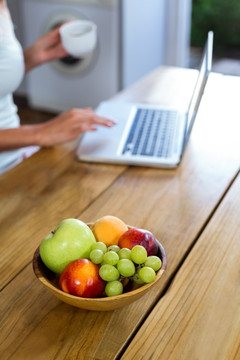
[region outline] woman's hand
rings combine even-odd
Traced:
[[[24,50],[25,68],[25,73],[38,66],[47,62],[62,58],[69,55],[64,49],[62,45],[59,30],[61,26],[59,26],[45,35],[36,40],[34,44],[28,48]]]
[[[97,115],[89,109],[73,109],[64,113],[45,123],[38,125],[38,134],[37,145],[47,147],[64,143],[75,139],[82,133],[89,131],[93,131],[97,130],[96,125],[99,125],[107,127],[111,127],[116,123],[111,120],[101,117]]]
[[[49,147],[71,141],[77,138],[83,132],[96,130],[96,125],[99,125],[111,128],[115,123],[108,119],[99,116],[95,114],[89,109],[73,109],[60,115],[45,123],[34,125],[23,125],[17,128],[5,129],[0,129],[0,151],[6,151],[28,146],[36,145],[44,147]]]

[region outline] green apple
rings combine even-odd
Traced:
[[[43,262],[49,269],[58,274],[60,274],[65,267],[72,261],[82,258],[88,258],[92,247],[96,242],[96,240],[90,228],[85,223],[77,219],[71,218],[64,220],[47,236],[43,239],[40,245],[40,256]]]

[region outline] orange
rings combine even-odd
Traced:
[[[109,215],[106,215],[99,219],[95,221],[95,222],[92,227],[92,230],[95,237],[97,241],[100,241],[106,244],[107,247],[111,245],[117,245],[118,241],[122,234],[128,230],[127,226],[122,220],[117,217]]]

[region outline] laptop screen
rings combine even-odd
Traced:
[[[197,80],[191,100],[189,105],[188,114],[188,118],[186,132],[185,143],[186,143],[189,137],[195,118],[201,99],[208,76],[211,70],[212,64],[213,41],[213,33],[211,30],[209,33],[208,31],[208,36],[199,70],[199,74]]]

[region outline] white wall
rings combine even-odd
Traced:
[[[191,22],[192,0],[165,0],[166,6],[165,10],[166,16],[165,42],[164,49],[164,64],[169,65],[184,67],[188,67],[190,62],[190,44]]]
[[[127,86],[160,65],[164,63],[165,12],[165,0],[122,0],[122,68],[123,77],[122,82],[123,87]]]
[[[146,74],[159,65],[166,65],[184,67],[188,67],[190,62],[190,42],[191,20],[191,8],[192,0],[122,0],[123,34],[123,72],[123,87],[127,86],[143,75]],[[144,62],[138,62],[139,58],[144,58]]]

